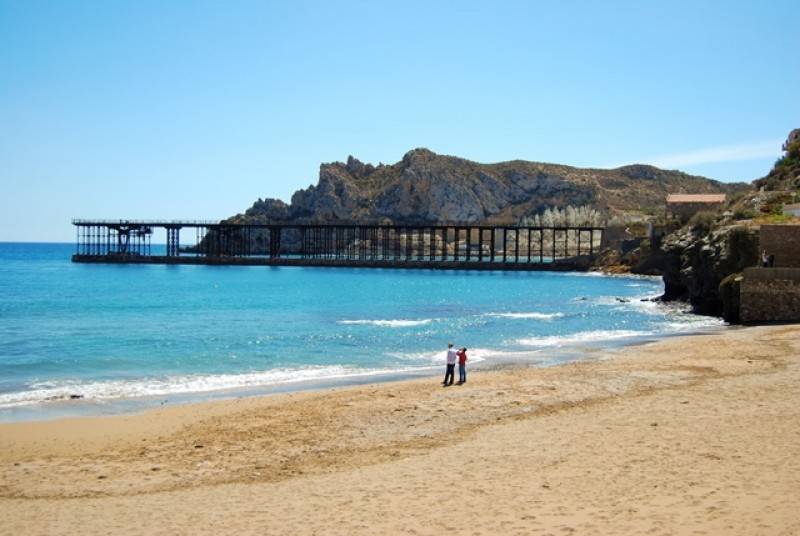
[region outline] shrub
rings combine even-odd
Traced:
[[[717,214],[712,211],[701,211],[694,214],[690,219],[688,223],[692,229],[703,233],[707,233],[713,229],[716,222]]]
[[[749,209],[739,208],[734,211],[733,216],[733,220],[748,220],[756,218],[758,214],[755,210]]]
[[[797,139],[786,147],[786,156],[791,159],[800,159],[800,139]]]
[[[792,216],[786,215],[782,213],[772,213],[767,219],[768,223],[780,224],[787,223],[791,222],[793,220]]]

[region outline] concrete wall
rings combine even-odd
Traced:
[[[760,250],[775,255],[775,267],[795,267],[800,268],[800,225],[761,225],[759,234],[760,240]]]
[[[800,268],[747,268],[744,272],[744,277],[741,282],[740,293],[740,322],[745,323],[786,322],[800,322]]]

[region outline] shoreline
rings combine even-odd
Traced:
[[[31,422],[97,416],[134,415],[161,407],[192,404],[245,398],[280,395],[289,393],[322,392],[331,389],[353,386],[366,386],[424,378],[434,378],[444,372],[444,353],[442,349],[442,365],[424,365],[399,369],[354,371],[338,376],[294,380],[258,385],[220,388],[203,391],[193,391],[111,398],[84,398],[79,388],[75,389],[76,394],[81,394],[81,399],[71,400],[65,397],[57,400],[49,400],[15,406],[0,407],[0,423]],[[627,348],[675,338],[709,334],[737,328],[722,324],[718,326],[705,326],[686,331],[655,333],[645,333],[635,336],[576,342],[517,351],[497,350],[497,356],[513,354],[512,358],[503,357],[489,362],[482,360],[472,363],[468,370],[478,371],[500,367],[539,367],[544,368],[591,359],[597,352],[617,352]],[[549,355],[548,359],[542,359],[541,354]]]
[[[429,378],[253,398],[243,398],[153,409],[139,414],[0,424],[0,525],[13,532],[39,534],[128,532],[133,530],[156,533],[367,534],[375,532],[433,534],[447,527],[479,534],[581,532],[610,534],[657,533],[791,534],[800,530],[795,505],[800,482],[800,392],[800,325],[730,329],[714,334],[673,338],[596,355],[597,359],[544,368],[522,367],[475,372],[465,386],[443,388]],[[441,508],[441,496],[464,497],[469,509]]]

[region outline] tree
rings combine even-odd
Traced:
[[[604,217],[599,211],[588,205],[584,205],[576,207],[569,205],[562,209],[555,207],[546,207],[540,214],[536,214],[523,217],[519,222],[521,226],[534,227],[579,227],[583,226],[594,227],[604,225]]]

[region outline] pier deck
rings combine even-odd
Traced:
[[[73,262],[102,263],[240,265],[362,267],[492,270],[587,270],[599,246],[603,231],[602,227],[523,227],[512,225],[484,225],[462,224],[440,225],[298,224],[236,224],[200,221],[73,220],[77,236]],[[152,239],[158,229],[164,233],[164,245],[153,244]],[[187,235],[194,239],[185,245]]]

